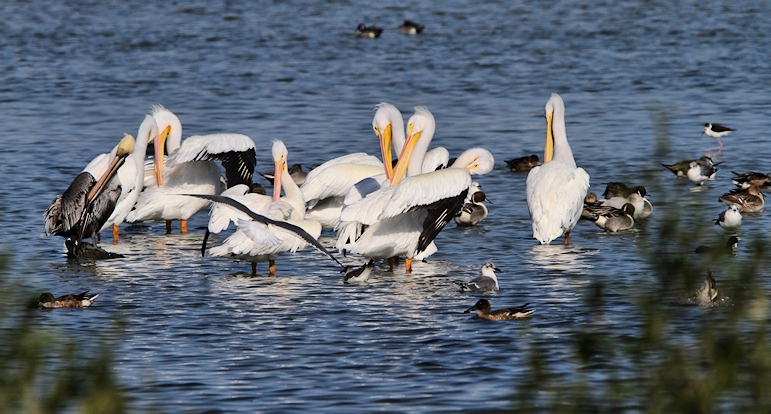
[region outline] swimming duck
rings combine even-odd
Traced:
[[[595,209],[591,218],[587,218],[599,227],[609,232],[616,232],[629,229],[633,227],[635,222],[633,217],[635,208],[631,203],[625,203],[620,209],[610,206],[602,206],[601,209]]]
[[[734,254],[734,249],[738,246],[739,238],[735,236],[730,236],[726,242],[723,246],[715,246],[715,247],[700,245],[695,249],[695,253],[700,254],[712,254],[716,255],[729,254]]]
[[[488,208],[482,203],[485,201],[489,201],[486,197],[485,193],[481,191],[481,187],[477,182],[473,182],[470,188],[469,193],[463,207],[454,218],[454,220],[458,226],[465,227],[474,226],[488,216]]]
[[[519,307],[502,309],[491,311],[491,305],[489,301],[485,299],[478,300],[474,306],[464,311],[464,313],[469,313],[474,310],[478,310],[477,317],[490,320],[508,320],[521,319],[527,317],[535,311],[535,309],[528,309],[529,303]]]
[[[742,189],[746,189],[752,186],[756,186],[761,188],[770,186],[771,174],[766,174],[755,172],[750,171],[742,174],[731,171],[736,176],[730,180],[731,182],[738,187]]]
[[[717,139],[719,144],[719,150],[722,151],[723,145],[720,138],[729,134],[736,130],[734,129],[720,124],[712,123],[706,123],[704,126],[704,134],[710,137]]]
[[[727,230],[734,230],[741,226],[742,218],[741,212],[739,210],[739,206],[735,204],[731,204],[727,210],[723,211],[715,222],[716,225],[719,225],[723,228]]]
[[[734,189],[718,198],[720,199],[718,200],[730,205],[734,204],[738,206],[740,212],[744,213],[751,212],[758,212],[764,208],[764,195],[757,186],[751,186],[744,190],[740,189]]]
[[[456,281],[454,282],[461,287],[461,291],[484,292],[497,291],[499,288],[496,272],[502,271],[491,262],[485,262],[481,268],[481,275],[468,282]]]
[[[40,305],[46,308],[60,308],[64,307],[71,308],[77,308],[88,307],[92,305],[99,295],[87,295],[88,291],[86,291],[80,294],[72,294],[61,296],[56,298],[49,292],[41,294],[38,299]]]
[[[531,155],[522,157],[509,160],[505,160],[508,167],[512,172],[529,172],[533,167],[543,165],[536,154]]]
[[[409,20],[404,20],[403,24],[397,27],[397,31],[402,34],[410,35],[414,35],[422,32],[424,26]]]
[[[367,27],[361,22],[357,27],[356,35],[360,38],[376,38],[380,36],[383,30],[382,28],[374,26]]]
[[[696,294],[694,299],[699,306],[708,306],[712,304],[718,296],[718,292],[715,281],[710,270],[708,270],[707,276],[701,286],[697,289]]]
[[[350,266],[346,266],[343,271],[345,274],[343,278],[343,283],[346,284],[363,282],[367,281],[374,267],[374,262],[371,258],[367,263],[357,268]]]

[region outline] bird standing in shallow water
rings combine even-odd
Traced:
[[[42,307],[49,308],[60,308],[64,307],[71,308],[77,308],[88,307],[92,305],[99,295],[88,295],[88,290],[80,294],[72,294],[61,296],[56,298],[49,292],[39,295],[38,302]]]
[[[736,130],[729,127],[720,124],[706,123],[704,126],[704,134],[710,137],[717,139],[719,144],[719,150],[722,152],[723,145],[720,138],[729,134]]]
[[[589,186],[589,176],[583,168],[577,167],[567,138],[564,119],[565,107],[562,98],[555,92],[545,106],[545,115],[547,122],[547,133],[543,165],[533,168],[528,175],[526,186],[527,201],[532,223],[533,236],[542,244],[548,244],[553,240],[564,235],[564,245],[569,244],[570,232],[580,218],[583,208],[583,202]]]
[[[508,320],[521,319],[527,317],[535,311],[535,309],[528,309],[529,303],[520,307],[500,309],[492,311],[490,302],[485,299],[479,299],[474,306],[464,311],[464,313],[469,313],[474,310],[478,310],[477,317],[490,320]]]

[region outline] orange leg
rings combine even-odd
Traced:
[[[256,269],[257,265],[256,262],[251,262],[251,267],[253,276],[254,275],[256,275]]]
[[[275,260],[269,260],[269,275],[271,276],[275,276]]]
[[[166,220],[166,234],[171,234],[171,230],[172,222],[171,220]]]
[[[188,230],[187,229],[187,220],[181,220],[181,233],[183,234],[187,234]]]
[[[119,226],[115,225],[113,227],[113,244],[116,245],[118,244],[119,240]]]
[[[568,230],[564,235],[564,244],[567,245],[569,244],[570,230]]]
[[[412,259],[410,258],[405,258],[405,269],[407,274],[410,274],[412,271]]]

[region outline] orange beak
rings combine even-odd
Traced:
[[[378,136],[380,142],[382,158],[384,166],[386,177],[389,180],[391,180],[393,176],[392,155],[391,149],[392,139],[392,125],[388,124],[383,132]]]
[[[155,167],[157,186],[162,188],[163,182],[162,178],[164,159],[164,151],[166,139],[170,131],[171,126],[167,126],[154,140],[154,157]]]

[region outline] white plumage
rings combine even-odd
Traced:
[[[545,151],[544,164],[533,168],[528,175],[526,189],[528,206],[532,221],[533,236],[542,244],[547,244],[565,234],[565,244],[569,244],[569,233],[580,218],[583,207],[583,201],[589,186],[589,177],[585,170],[576,166],[567,138],[564,119],[564,103],[559,95],[553,93],[545,108],[545,115],[547,119],[547,139]]]

